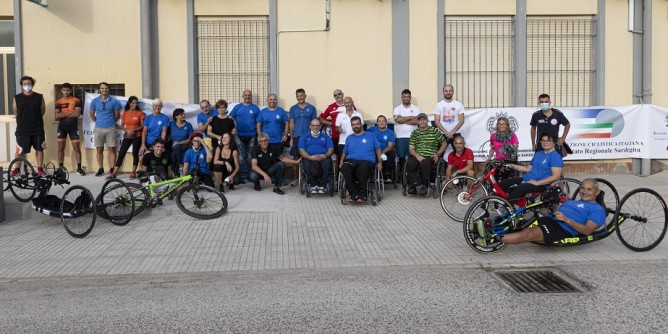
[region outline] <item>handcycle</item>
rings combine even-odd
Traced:
[[[465,175],[458,175],[448,180],[441,190],[440,199],[441,208],[449,217],[458,222],[463,222],[466,213],[472,203],[481,198],[491,195],[496,195],[505,199],[508,199],[508,193],[501,188],[496,178],[497,172],[511,167],[506,166],[510,161],[504,161],[492,160],[487,163],[483,171],[476,178]],[[614,186],[608,181],[604,179],[596,178],[599,183],[599,188],[610,195],[606,199],[606,205],[612,207],[616,207],[619,202],[619,196]],[[572,178],[562,178],[556,182],[562,187],[562,192],[568,196],[571,196],[578,193],[580,181]]]
[[[605,209],[607,216],[612,218],[601,227],[589,236],[582,235],[566,238],[549,243],[537,242],[532,243],[548,246],[559,247],[580,245],[604,239],[615,232],[623,245],[632,250],[638,252],[651,250],[661,242],[668,228],[668,211],[665,201],[656,191],[645,188],[637,188],[626,194],[615,207],[611,207],[606,204],[604,190],[596,200]],[[558,185],[553,185],[544,192],[537,201],[516,208],[503,198],[496,196],[483,197],[472,203],[465,216],[465,221],[463,225],[464,236],[468,246],[481,253],[492,253],[502,249],[507,245],[492,237],[497,234],[519,231],[526,228],[535,228],[538,224],[538,215],[530,219],[521,220],[523,213],[534,208],[547,208],[553,213],[558,204],[566,200],[573,199],[577,196],[578,191],[574,191],[572,196],[567,196]],[[616,191],[614,187],[610,189]]]
[[[175,195],[177,206],[184,213],[192,217],[200,219],[212,219],[220,217],[227,211],[228,203],[224,194],[214,188],[201,184],[197,175],[199,169],[197,167],[194,171],[186,175],[158,182],[151,182],[149,175],[142,171],[138,172],[138,176],[143,184],[133,183],[127,183],[134,197],[134,214],[136,215],[142,212],[145,208],[149,207],[153,208],[160,204],[164,198]]]
[[[132,219],[133,211],[133,205],[126,205],[134,200],[129,188],[121,180],[113,179],[106,181],[100,193],[96,199],[88,189],[80,185],[76,185],[67,189],[62,198],[48,193],[53,185],[58,185],[62,187],[66,184],[70,184],[68,171],[64,168],[55,168],[54,163],[48,163],[45,167],[46,175],[38,175],[29,161],[22,158],[16,158],[11,162],[8,174],[9,186],[15,198],[22,202],[32,201],[32,208],[37,212],[54,217],[59,218],[70,235],[77,238],[83,238],[91,232],[94,226],[97,216],[103,217],[118,225],[125,225]],[[11,176],[11,171],[18,167],[19,172]]]

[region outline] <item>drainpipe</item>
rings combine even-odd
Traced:
[[[150,0],[140,0],[140,32],[141,54],[141,65],[142,87],[142,96],[145,98],[153,98],[153,84],[152,77],[153,79],[152,62],[151,33],[152,17],[150,7]]]
[[[21,0],[13,0],[14,18],[14,33],[15,55],[15,80],[16,86],[14,92],[20,92],[20,79],[23,74],[22,63],[22,33],[21,24],[22,20],[21,15]]]
[[[644,104],[652,104],[652,53],[651,55],[652,47],[652,0],[644,0],[644,5],[642,15],[643,32],[642,37],[642,98]],[[642,159],[641,176],[647,176],[651,175],[651,159],[647,158]]]

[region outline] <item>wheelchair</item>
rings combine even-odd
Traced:
[[[334,196],[334,192],[335,176],[334,165],[336,161],[332,160],[332,171],[330,172],[328,185],[325,188],[325,193],[323,194],[313,192],[309,185],[307,181],[306,173],[304,171],[303,164],[303,160],[300,160],[299,165],[299,170],[298,185],[300,192],[303,196],[305,194],[307,198],[311,197],[313,195],[329,195],[330,197]]]
[[[382,199],[384,195],[385,184],[382,176],[382,171],[374,167],[374,172],[370,174],[370,178],[367,181],[367,203],[371,202],[372,206],[376,206]],[[342,172],[339,170],[338,180],[338,184],[337,188],[342,205],[348,204],[348,194],[346,186],[345,179]]]
[[[399,162],[395,151],[394,155],[394,159],[389,159],[389,156],[387,161],[383,161],[383,165],[382,176],[385,181],[390,180],[394,188],[397,189],[400,182],[399,177]]]
[[[423,196],[427,197],[431,194],[432,197],[435,198],[440,194],[441,190],[441,183],[446,178],[445,173],[447,166],[447,162],[441,156],[437,163],[433,165],[430,173],[429,184],[427,191],[428,193]],[[405,196],[408,194],[408,188],[410,187],[409,180],[409,174],[406,167],[409,159],[406,159],[403,168],[403,174],[401,178],[402,186],[402,195]],[[417,179],[421,179],[421,167],[422,166],[418,165],[417,174]],[[410,194],[415,196],[419,196],[421,195],[415,194]]]

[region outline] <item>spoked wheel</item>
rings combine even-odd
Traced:
[[[463,222],[466,213],[470,206],[470,204],[481,198],[489,195],[488,190],[481,183],[477,183],[475,178],[468,176],[460,175],[448,180],[441,191],[440,198],[440,203],[443,210],[449,217],[458,222]]]
[[[129,188],[133,195],[134,201],[134,209],[133,216],[137,216],[140,213],[149,205],[150,199],[150,195],[149,191],[145,187],[140,184],[136,183],[126,183],[125,185]]]
[[[345,182],[342,175],[339,175],[338,186],[339,195],[342,206],[347,204],[347,191],[346,187]]]
[[[60,214],[61,221],[69,234],[76,238],[83,238],[91,232],[94,226],[97,216],[95,207],[94,198],[89,190],[82,186],[77,185],[68,189],[63,196],[60,206]]]
[[[561,190],[561,194],[566,198],[570,200],[575,200],[579,191],[579,187],[582,181],[576,179],[570,178],[563,178],[553,182],[549,187],[558,186]]]
[[[200,219],[212,219],[220,217],[227,211],[228,203],[226,198],[222,193],[215,189],[208,186],[202,185],[189,184],[180,189],[176,196],[177,205],[181,211],[192,217]]]
[[[3,182],[3,191],[5,191],[9,190],[9,182],[8,177],[9,173],[4,173],[2,174]]]
[[[10,164],[7,173],[7,177],[9,185],[9,189],[17,200],[23,202],[28,202],[35,196],[36,190],[36,185],[35,181],[37,177],[34,168],[28,160],[21,158],[15,158]],[[18,173],[12,176],[12,172],[18,168]]]
[[[643,188],[639,188],[631,191],[623,197],[613,219],[616,225],[616,233],[623,245],[632,250],[640,252],[650,250],[657,246],[663,239],[666,233],[668,226],[668,211],[664,199],[654,190]]]
[[[465,239],[468,245],[475,250],[481,253],[490,253],[498,251],[507,245],[497,241],[493,237],[495,233],[506,233],[513,228],[514,211],[509,202],[502,198],[495,196],[489,196],[476,200],[469,208],[464,219],[463,230]]]
[[[122,181],[118,179],[110,179],[103,185],[102,190],[96,201],[99,215],[110,221],[114,224],[120,226],[125,225],[131,221],[135,211],[134,196],[129,187]]]

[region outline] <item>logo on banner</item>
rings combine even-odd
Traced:
[[[620,134],[624,128],[625,121],[622,114],[618,110],[612,109],[579,109],[573,111],[574,118],[570,120],[572,125],[571,130],[574,134],[573,138],[587,138],[591,139],[612,138]]]
[[[509,121],[509,125],[510,129],[514,132],[517,132],[519,127],[517,119],[513,116],[508,116],[507,112],[500,111],[502,112],[497,112],[495,116],[492,116],[487,119],[486,124],[486,128],[489,133],[493,133],[496,132],[496,123],[499,117],[506,117]]]

